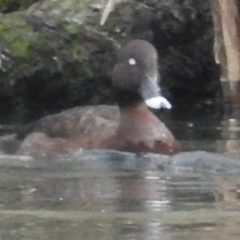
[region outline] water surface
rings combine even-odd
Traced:
[[[187,240],[239,239],[240,233],[240,208],[239,204],[240,192],[239,142],[240,127],[239,122],[239,108],[235,107],[223,114],[213,113],[207,118],[202,115],[188,116],[183,114],[174,121],[168,119],[167,123],[181,142],[184,151],[201,150],[212,152],[220,155],[209,155],[209,165],[193,164],[191,169],[184,166],[172,166],[169,162],[176,162],[176,158],[150,154],[140,155],[107,151],[80,151],[74,154],[55,159],[37,159],[30,157],[0,155],[0,239],[57,239],[84,239],[88,240],[103,239],[136,239]],[[220,158],[230,162],[222,168],[215,168]],[[183,161],[191,161],[191,156],[182,155]],[[206,157],[202,155],[197,160]]]

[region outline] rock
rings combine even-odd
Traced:
[[[120,45],[134,38],[140,38],[153,42],[158,49],[161,75],[161,84],[174,105],[185,105],[191,103],[195,105],[210,101],[214,102],[215,98],[221,95],[219,77],[219,69],[213,58],[213,36],[211,15],[208,1],[203,2],[199,0],[175,0],[167,1],[163,0],[121,1],[110,14],[104,26],[100,26],[101,14],[108,1],[87,0],[83,1],[75,0],[46,0],[37,2],[26,10],[0,15],[0,102],[0,111],[4,111],[4,121],[23,122],[34,120],[46,114],[57,112],[63,109],[78,105],[113,103],[114,99],[109,82],[110,75],[116,52]]]
[[[18,10],[22,10],[26,9],[34,3],[41,0],[3,0],[1,1],[0,2],[0,12],[2,13],[6,13],[13,12]]]
[[[214,100],[222,97],[220,81],[220,70],[214,59],[213,44],[214,35],[213,30],[213,24],[209,1],[192,0],[170,1],[163,1],[156,1],[154,18],[151,22],[154,40],[153,41],[159,51],[160,66],[162,79],[162,84],[167,91],[169,96],[175,106],[183,104],[188,104],[192,106],[201,103],[211,101],[215,103]]]
[[[4,100],[7,106],[6,113],[12,110],[18,121],[20,116],[27,116],[28,119],[34,119],[46,114],[76,105],[88,103],[95,104],[99,102],[99,97],[103,98],[109,95],[109,83],[107,82],[115,53],[118,46],[109,36],[101,31],[98,18],[100,14],[92,7],[93,1],[88,1],[84,4],[78,1],[59,1],[52,0],[48,1],[41,1],[35,4],[25,12],[17,12],[1,16],[0,32],[1,32],[0,44],[1,48],[0,82],[1,84],[0,95]]]

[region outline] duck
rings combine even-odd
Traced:
[[[112,73],[111,80],[114,94],[118,106],[113,106],[103,105],[95,106],[75,107],[57,114],[46,116],[32,123],[23,126],[16,135],[16,139],[21,142],[20,146],[16,152],[18,154],[30,155],[39,154],[45,156],[55,156],[61,154],[65,154],[82,149],[106,149],[138,153],[141,152],[148,152],[172,155],[179,151],[179,144],[171,132],[166,126],[149,108],[155,109],[159,109],[163,108],[170,109],[171,105],[167,99],[162,95],[159,85],[158,58],[157,52],[155,48],[152,44],[145,40],[135,39],[128,43],[119,50],[115,64]]]

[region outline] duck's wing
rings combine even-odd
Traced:
[[[115,131],[118,123],[119,115],[119,111],[116,106],[100,105],[98,106],[94,106],[76,107],[62,112],[58,114],[55,114],[44,117],[32,123],[28,124],[24,126],[18,131],[17,136],[18,139],[22,139],[30,133],[35,132],[41,132],[45,134],[50,137],[61,137],[65,138],[69,137],[73,137],[79,134],[83,134],[102,133],[107,131],[110,134]]]

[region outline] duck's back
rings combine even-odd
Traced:
[[[44,117],[32,123],[26,125],[21,128],[17,134],[19,139],[22,139],[30,133],[35,132],[40,132],[45,134],[50,137],[56,137],[65,138],[74,137],[80,134],[85,134],[83,135],[92,134],[102,134],[110,136],[115,132],[118,124],[119,118],[119,112],[118,107],[114,106],[104,105],[97,106],[76,107],[62,112],[58,114],[55,114]]]

